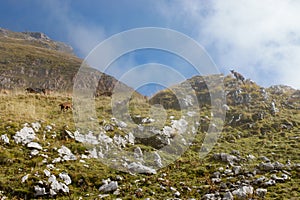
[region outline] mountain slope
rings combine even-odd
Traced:
[[[63,43],[52,40],[43,33],[35,32],[24,32],[22,33],[14,32],[4,29],[0,29],[0,88],[15,90],[23,90],[28,87],[47,88],[58,91],[71,91],[73,87],[74,78],[82,62],[82,60],[76,57],[73,53],[71,47]],[[107,94],[111,94],[114,86],[118,81],[109,75],[104,74],[98,84],[96,95]],[[92,72],[95,72],[95,77],[101,73],[91,69]],[[126,87],[126,86],[121,83],[122,86]]]
[[[275,86],[264,88],[248,80],[243,84],[230,76],[214,75],[207,77],[197,76],[166,90],[161,91],[150,99],[150,104],[162,104],[152,108],[145,100],[137,99],[115,102],[118,109],[113,113],[112,97],[102,96],[95,98],[92,105],[83,103],[83,107],[91,107],[95,114],[88,112],[78,121],[74,123],[74,115],[78,110],[61,111],[59,104],[72,99],[64,93],[57,95],[44,95],[19,93],[11,94],[0,94],[0,199],[103,199],[223,199],[299,199],[300,195],[300,134],[300,91],[286,86]],[[72,81],[82,61],[68,51],[59,50],[49,38],[39,33],[15,33],[1,29],[0,45],[1,57],[1,86],[8,89],[22,90],[26,87],[48,87],[60,91],[72,90]],[[211,105],[211,95],[224,89],[217,84],[219,80],[223,80],[226,102],[217,101],[226,112],[226,118],[220,134],[216,141],[212,136],[217,127],[208,133],[208,125],[212,122]],[[196,112],[188,112],[184,117],[180,107],[180,100],[171,92],[174,87],[178,93],[185,91],[188,95],[192,87],[199,101],[199,125],[191,127]],[[104,75],[108,79],[102,79],[97,92],[110,92],[117,80],[112,77]],[[206,136],[214,142],[211,151],[203,145],[203,140]],[[213,81],[209,91],[205,82],[209,80]],[[88,130],[77,127],[82,122]],[[122,121],[118,116],[133,120]],[[130,112],[125,114],[127,104]],[[205,158],[199,156],[206,152]],[[184,100],[190,105],[189,98]]]
[[[152,120],[144,102],[134,102],[134,108],[131,117],[136,119],[137,128],[131,129],[132,124],[120,121],[111,114],[111,97],[100,97],[95,99],[95,109],[97,113],[97,119],[88,118],[90,122],[96,122],[101,133],[76,129],[71,111],[63,112],[59,110],[58,104],[67,98],[63,96],[17,95],[0,95],[0,137],[0,188],[2,196],[18,199],[37,198],[76,199],[80,198],[97,199],[105,197],[109,199],[121,198],[126,199],[170,199],[174,198],[189,199],[298,199],[300,195],[300,172],[299,127],[300,121],[299,102],[299,91],[285,86],[276,86],[265,89],[249,81],[244,85],[229,76],[221,76],[224,80],[225,89],[227,96],[227,113],[222,132],[212,150],[202,159],[198,154],[207,150],[202,146],[203,136],[207,134],[207,127],[211,120],[210,105],[200,96],[203,101],[200,111],[200,126],[195,130],[195,138],[189,143],[188,148],[181,156],[165,167],[158,167],[167,162],[170,157],[165,157],[159,150],[167,139],[172,143],[178,136],[181,142],[180,132],[186,127],[182,122],[180,110],[171,107],[166,110],[166,123],[159,129],[152,125],[161,121]],[[200,88],[203,78],[195,77],[188,80]],[[158,152],[155,162],[150,162],[148,152]],[[139,137],[141,133],[148,134],[147,126],[154,133],[153,137]],[[129,170],[127,174],[115,169],[116,165]],[[175,150],[180,151],[183,146],[177,144]],[[123,152],[129,152],[133,154],[132,158]],[[139,169],[143,174],[134,173]],[[198,94],[207,95],[200,90]],[[109,158],[112,163],[107,167]],[[175,133],[168,136],[168,132]]]

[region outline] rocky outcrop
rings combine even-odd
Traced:
[[[3,37],[8,40],[19,40],[20,43],[25,43],[53,50],[69,54],[74,54],[73,52],[73,48],[70,46],[64,43],[55,41],[50,39],[45,33],[37,32],[14,32],[6,29],[0,28],[0,38]]]
[[[36,136],[34,131],[33,128],[25,126],[24,128],[23,128],[19,131],[13,136],[14,139],[17,144],[20,143],[22,143],[24,145],[31,142],[35,139],[36,139]]]
[[[250,171],[248,166],[256,158],[252,156],[250,160],[244,158],[240,156],[236,157],[232,155],[225,153],[218,153],[220,154],[215,154],[211,157],[220,162],[231,163],[231,166],[227,164],[226,168],[220,168],[212,174],[210,179],[212,183],[218,186],[219,190],[215,193],[210,193],[203,196],[203,199],[247,199],[255,197],[264,198],[267,194],[267,188],[275,185],[285,183],[291,179],[291,173],[286,170],[290,170],[290,164],[285,165],[277,161],[272,163],[271,160],[264,156],[261,156],[258,160],[264,161]],[[232,151],[232,153],[239,154],[239,151]],[[237,181],[229,181],[235,179]],[[233,162],[234,159],[237,162]]]
[[[118,182],[116,181],[110,181],[110,179],[106,180],[101,181],[104,183],[99,189],[100,192],[104,192],[104,193],[116,191],[118,188]]]

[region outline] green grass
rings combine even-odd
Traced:
[[[300,154],[299,141],[292,138],[299,135],[299,112],[286,109],[276,116],[267,113],[263,120],[258,120],[253,117],[259,108],[250,105],[248,111],[241,106],[232,107],[227,119],[233,114],[244,113],[242,123],[231,125],[225,123],[221,136],[211,152],[203,159],[199,159],[199,153],[204,134],[200,127],[192,146],[177,160],[166,167],[159,170],[156,175],[144,175],[138,174],[134,176],[108,167],[99,160],[87,159],[85,164],[78,161],[71,161],[54,164],[58,170],[50,171],[56,175],[65,170],[69,174],[72,180],[69,195],[59,194],[56,199],[77,199],[81,197],[89,199],[97,199],[100,193],[98,189],[102,184],[101,180],[109,178],[115,180],[118,174],[124,179],[118,182],[120,195],[111,194],[107,199],[114,199],[118,197],[125,199],[137,199],[144,198],[159,199],[174,198],[174,193],[169,187],[177,188],[181,194],[181,198],[185,199],[189,197],[199,199],[205,194],[218,190],[219,185],[211,182],[210,175],[220,167],[226,168],[226,163],[218,162],[211,158],[213,154],[222,152],[229,153],[233,150],[238,150],[243,158],[252,153],[256,158],[266,156],[273,161],[284,163],[289,159],[294,163],[300,163]],[[39,121],[43,127],[37,134],[40,139],[38,142],[46,149],[43,153],[48,156],[48,164],[59,155],[54,148],[59,148],[64,145],[71,149],[73,153],[78,156],[85,153],[86,147],[65,136],[64,130],[76,131],[72,111],[61,112],[58,105],[62,102],[71,101],[71,97],[61,94],[56,94],[51,96],[35,95],[28,95],[21,93],[0,96],[0,135],[7,134],[11,141],[11,145],[0,144],[0,191],[4,191],[4,195],[12,199],[33,198],[33,187],[40,180],[48,180],[42,172],[47,166],[42,162],[44,158],[40,156],[29,158],[30,150],[23,146],[12,141],[12,137],[24,124]],[[300,196],[299,186],[300,182],[299,172],[292,171],[291,180],[268,188],[266,199],[292,199]],[[111,117],[111,99],[107,97],[100,97],[95,99],[95,108],[98,118],[96,119],[100,124],[104,120],[109,122]],[[130,104],[130,112],[131,116],[141,115],[143,117],[149,116],[150,106],[143,100],[136,98]],[[242,162],[244,167],[251,171],[259,164],[259,160]],[[182,114],[177,110],[167,110],[167,120],[166,124],[170,124],[169,116],[174,116],[178,120]],[[46,141],[42,140],[45,125],[53,125],[53,130],[46,137]],[[296,125],[288,130],[281,130],[280,123],[291,122]],[[209,114],[209,105],[201,110],[201,118]],[[21,183],[21,178],[27,174],[31,174],[25,183]],[[246,127],[249,122],[256,122],[252,129]],[[140,145],[144,151],[154,150],[146,146]],[[123,133],[119,129],[109,134],[113,136],[116,132]],[[57,138],[52,138],[52,132],[56,132]],[[127,150],[133,150],[134,146],[129,146]],[[162,190],[160,186],[164,186],[167,190]],[[143,192],[136,192],[140,187]],[[201,126],[204,131],[205,122]],[[39,177],[33,175],[38,173]]]

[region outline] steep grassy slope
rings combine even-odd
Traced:
[[[209,105],[202,106],[201,113],[201,125],[194,140],[186,152],[178,159],[166,167],[158,170],[156,174],[132,174],[119,171],[107,166],[98,159],[90,158],[87,146],[69,136],[66,130],[75,133],[76,129],[73,119],[72,111],[61,112],[57,104],[72,99],[63,95],[48,96],[38,95],[2,95],[0,103],[1,108],[0,135],[6,134],[11,143],[0,142],[1,157],[0,184],[1,196],[18,199],[43,198],[51,198],[49,191],[49,177],[46,176],[45,168],[57,177],[63,172],[67,173],[73,182],[68,185],[69,192],[61,191],[52,197],[59,199],[77,199],[81,197],[87,199],[99,199],[103,197],[110,199],[120,198],[125,199],[142,199],[146,198],[155,199],[177,198],[186,199],[190,198],[201,199],[207,199],[209,195],[222,198],[229,191],[233,192],[243,186],[252,186],[255,190],[243,199],[253,198],[260,199],[259,195],[255,193],[257,189],[267,189],[264,199],[298,199],[300,195],[299,187],[300,183],[299,170],[300,170],[299,127],[300,120],[298,91],[282,86],[274,87],[264,90],[257,85],[248,83],[244,86],[228,76],[225,80],[229,108],[221,136],[211,152],[203,159],[199,158],[203,136],[210,119],[210,112]],[[111,118],[111,97],[101,97],[95,99],[95,107],[97,114],[97,120],[108,137],[113,138],[117,135],[126,136],[127,129],[119,125]],[[24,123],[40,122],[41,126],[36,132],[36,140],[44,149],[37,155],[32,155],[33,149],[21,144],[16,144],[14,137],[22,128]],[[149,105],[140,99],[130,101],[130,114],[134,120],[149,118]],[[65,145],[76,156],[76,160],[53,162],[58,156],[58,150]],[[152,147],[138,141],[135,145],[127,144],[124,150],[135,151],[136,147],[140,147],[143,153],[156,150]],[[118,183],[117,190],[108,192],[98,190],[109,179]],[[177,120],[182,116],[179,110],[169,108],[167,112],[168,119],[166,125],[171,123],[170,117]],[[250,94],[252,100],[243,102],[240,98],[233,97],[231,91],[242,89],[239,95]],[[36,186],[44,187],[47,194],[37,196]],[[268,158],[272,166],[276,164],[276,169],[267,170],[265,164]],[[268,180],[276,180],[274,185],[264,185]],[[277,110],[273,112],[271,103],[275,101]],[[275,179],[287,173],[288,179]],[[228,154],[237,157],[231,162]],[[258,183],[261,177],[266,177],[262,183]],[[113,129],[105,129],[106,125],[111,125]],[[219,157],[220,153],[224,156],[224,160]],[[28,179],[21,181],[28,174]],[[29,124],[28,128],[35,125]],[[138,122],[145,126],[149,125]]]

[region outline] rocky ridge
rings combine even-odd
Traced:
[[[27,87],[40,88],[45,88],[60,92],[72,92],[76,75],[83,61],[83,60],[74,55],[72,47],[66,44],[52,40],[46,35],[44,33],[36,32],[15,32],[1,28],[0,29],[0,89],[16,91],[24,91]],[[94,96],[111,96],[115,85],[118,84],[122,87],[128,90],[128,87],[111,76],[100,72],[92,68],[83,73],[86,73],[89,79],[99,79]],[[87,87],[86,85],[82,85],[82,87]],[[84,83],[89,81],[83,80]],[[92,78],[90,74],[93,74]]]
[[[17,40],[20,44],[25,43],[33,45],[38,47],[45,48],[58,51],[61,52],[70,54],[74,54],[73,49],[71,46],[66,44],[62,42],[55,41],[51,39],[46,34],[39,32],[14,32],[7,29],[1,28],[0,29],[0,37],[3,42],[4,37],[7,40]]]

